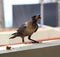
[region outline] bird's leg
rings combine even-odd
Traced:
[[[24,37],[22,37],[22,41],[24,44]]]
[[[32,34],[28,36],[28,39],[33,41],[31,42],[33,43],[39,43],[39,42],[32,39],[31,40],[31,36]]]

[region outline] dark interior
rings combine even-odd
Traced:
[[[21,25],[22,24],[27,21],[33,16],[39,14],[40,14],[40,9],[41,5],[39,4],[29,4],[27,5],[15,5],[11,6],[13,7],[13,27],[20,27]],[[46,3],[48,4],[44,4],[44,24],[47,25],[55,27],[58,26],[58,4],[56,3]],[[39,21],[39,23],[40,23],[40,22]]]

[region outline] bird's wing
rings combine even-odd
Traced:
[[[24,30],[26,27],[27,26],[23,26],[19,27],[17,31],[19,32],[20,31]]]
[[[23,24],[18,28],[17,32],[22,32],[26,29],[27,25],[27,23],[24,24]]]

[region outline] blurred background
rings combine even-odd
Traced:
[[[22,0],[23,2],[22,4],[20,0],[20,2],[17,0],[9,0],[11,1],[5,0],[0,0],[0,28],[4,28],[13,27],[13,28],[18,27],[23,23],[27,21],[29,18],[30,20],[30,17],[34,15],[39,14],[42,16],[43,16],[43,20],[39,22],[40,25],[42,21],[44,25],[46,25],[54,27],[60,27],[60,0],[38,0],[28,1],[26,0],[26,2],[23,0]],[[43,10],[41,10],[42,7],[41,8],[41,4],[43,7]],[[41,15],[41,11],[42,13],[44,15]],[[16,1],[17,1],[17,2],[16,3]],[[44,5],[42,5],[42,4],[43,4]]]
[[[42,41],[47,40],[45,41],[52,39],[50,40],[60,40],[60,4],[60,0],[0,0],[0,45],[9,44],[20,43],[21,42],[21,38],[17,37],[18,38],[12,40],[8,39],[10,38],[12,33],[16,32],[16,28],[20,27],[21,25],[22,24],[29,20],[32,16],[40,14],[41,16],[41,20],[39,20],[38,24],[39,22],[39,26],[40,24],[42,28],[37,29],[39,30],[31,37],[34,38],[36,40],[44,40]],[[25,39],[26,42],[29,41],[27,37]],[[54,42],[56,43],[54,44],[58,43],[58,42]],[[58,53],[60,52],[55,52]],[[51,53],[50,51],[49,53]],[[60,42],[60,41],[59,42],[59,44]]]

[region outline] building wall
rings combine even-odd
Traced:
[[[60,5],[60,1],[58,4],[58,22],[59,20],[58,24],[59,24],[58,26],[60,26]]]
[[[3,8],[3,0],[0,0],[0,28],[3,28],[4,26],[4,19]],[[60,26],[60,13],[59,13],[58,17],[59,17],[58,19],[59,23],[58,21],[58,26]],[[58,12],[60,12],[60,4],[59,4],[58,8],[59,6],[59,11]]]
[[[33,4],[31,5],[14,5],[13,8],[13,26],[16,27],[20,27],[21,25],[22,24],[28,20],[30,16],[37,15],[35,14],[40,14],[41,10],[40,12],[41,6],[41,4]],[[44,21],[43,19],[44,22],[44,25],[53,26],[54,27],[58,26],[58,3],[46,3],[48,4],[44,4],[44,10],[43,8],[44,14],[43,13],[44,17]]]
[[[3,28],[4,26],[4,21],[3,10],[3,0],[0,0],[0,28]]]
[[[52,47],[42,48],[29,50],[21,51],[14,52],[2,54],[0,54],[0,57],[60,57],[60,46],[54,46]]]

